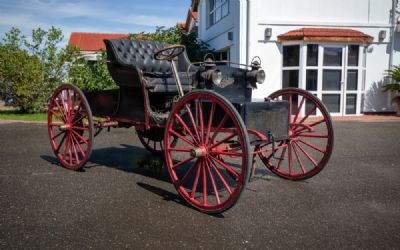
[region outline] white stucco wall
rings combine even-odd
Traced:
[[[253,92],[253,97],[262,98],[281,88],[282,68],[281,44],[277,43],[277,36],[295,29],[311,27],[334,28],[348,28],[363,32],[375,38],[370,46],[367,55],[365,101],[364,106],[366,111],[383,111],[391,109],[389,95],[380,91],[385,70],[389,68],[391,10],[392,6],[392,0],[337,0],[333,1],[311,0],[230,0],[230,14],[208,29],[204,21],[207,19],[206,0],[200,0],[199,37],[217,50],[227,47],[231,47],[231,60],[244,63],[256,55],[261,57],[263,67],[267,74],[266,82]],[[400,65],[400,33],[396,33],[396,39],[393,61],[394,65]],[[268,40],[264,39],[264,28],[272,28],[272,35]],[[386,31],[386,38],[382,41],[378,41],[378,35],[381,30]],[[228,31],[234,32],[234,41],[228,41]],[[249,46],[247,46],[247,34],[248,38]],[[249,11],[250,16],[246,15]]]

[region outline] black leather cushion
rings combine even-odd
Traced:
[[[160,49],[165,47],[167,45],[162,43],[151,41],[138,40],[134,40],[127,38],[122,38],[118,39],[105,40],[105,43],[111,45],[107,47],[112,48],[113,56],[116,62],[122,66],[131,67],[136,67],[140,69],[145,72],[157,72],[170,73],[171,71],[170,62],[157,60],[153,58],[154,53]]]
[[[146,73],[145,76],[145,80],[147,89],[152,92],[177,92],[177,87],[174,79],[172,73],[170,74],[160,74]],[[186,72],[179,72],[178,74],[181,81],[182,87],[185,93],[186,92],[190,90],[190,85],[188,76]]]

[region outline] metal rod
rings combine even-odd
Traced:
[[[181,98],[182,96],[183,98],[184,94],[181,83],[178,73],[175,62],[176,61],[172,60],[171,61],[172,70],[176,80],[178,91]]]

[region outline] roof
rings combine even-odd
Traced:
[[[74,45],[80,49],[82,51],[97,51],[104,50],[105,46],[103,40],[106,39],[114,39],[126,37],[129,37],[129,34],[124,34],[102,33],[97,33],[77,32],[72,32],[69,41],[68,45]]]
[[[287,32],[278,36],[278,42],[293,41],[300,41],[323,42],[349,42],[370,43],[373,41],[373,37],[359,31],[350,29],[325,28],[302,28]]]

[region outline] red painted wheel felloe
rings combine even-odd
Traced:
[[[316,97],[310,93],[304,90],[295,88],[288,88],[277,91],[270,95],[271,99],[287,100],[289,104],[290,123],[289,128],[289,138],[285,140],[276,142],[274,148],[269,145],[264,146],[262,151],[258,154],[265,165],[273,172],[279,176],[287,179],[296,180],[301,180],[309,178],[320,172],[324,167],[328,161],[332,152],[334,139],[334,135],[332,123],[329,113],[321,101]],[[274,149],[274,154],[271,153]]]
[[[89,158],[92,150],[93,142],[93,123],[91,111],[88,103],[82,91],[75,86],[70,84],[64,84],[56,89],[50,100],[48,108],[48,131],[52,148],[61,165],[69,169],[76,170],[82,168]]]
[[[164,135],[164,130],[161,128],[150,128],[149,130],[145,130],[143,131],[136,129],[137,134],[140,141],[145,148],[147,150],[151,153],[156,155],[160,155],[164,153],[164,141],[163,143]]]
[[[188,203],[200,210],[207,213],[219,213],[231,207],[235,204],[248,180],[250,163],[249,140],[243,121],[234,107],[221,95],[208,91],[201,90],[192,92],[184,96],[177,104],[170,114],[166,127],[164,142],[166,161],[171,178],[177,190]]]

